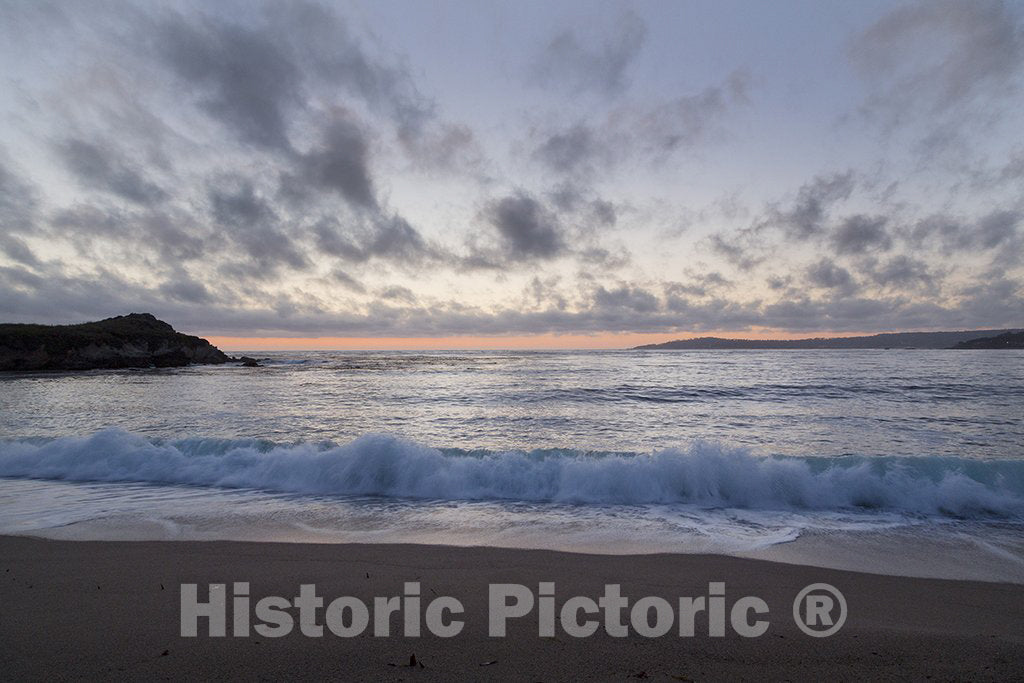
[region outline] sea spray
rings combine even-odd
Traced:
[[[302,494],[375,496],[441,500],[495,500],[590,504],[675,504],[771,510],[840,510],[865,509],[966,518],[1024,518],[1024,461],[934,457],[800,457],[764,456],[706,441],[647,454],[596,454],[565,450],[472,452],[436,449],[390,435],[366,435],[344,445],[305,443],[279,446],[266,441],[201,439],[153,440],[117,429],[106,429],[87,437],[0,441],[0,476],[73,481],[135,482],[257,489]]]

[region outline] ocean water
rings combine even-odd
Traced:
[[[1012,351],[810,350],[803,351],[547,352],[262,352],[265,367],[201,366],[178,369],[0,376],[0,532],[61,538],[218,539],[336,542],[410,542],[550,548],[602,553],[717,552],[880,572],[1024,582],[1024,353]]]

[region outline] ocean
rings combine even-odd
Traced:
[[[76,539],[214,539],[322,542],[389,542],[546,548],[595,553],[720,553],[883,573],[1024,582],[1024,354],[1014,351],[788,350],[780,351],[376,352],[251,352],[265,367],[217,366],[56,374],[17,373],[0,376],[0,533]]]

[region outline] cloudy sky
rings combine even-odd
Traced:
[[[1020,327],[1024,318],[1024,3],[979,2],[595,2],[128,2],[0,1],[0,321],[75,322],[142,310],[235,348],[266,346],[611,346],[707,334],[760,337],[875,331]]]

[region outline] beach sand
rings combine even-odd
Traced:
[[[720,556],[695,555],[597,556],[544,551],[404,545],[332,545],[220,542],[76,542],[0,536],[0,668],[6,680],[78,678],[261,678],[328,677],[352,680],[714,680],[748,678],[782,680],[893,678],[999,680],[1024,679],[1024,585],[883,576]],[[401,595],[404,582],[419,581],[425,601],[437,595],[457,597],[465,607],[465,628],[457,637],[374,637],[370,630],[355,638],[301,636],[298,626],[285,638],[205,636],[205,619],[198,638],[179,637],[180,584],[198,582],[202,599],[207,584],[249,581],[253,601],[267,595],[295,596],[299,585],[312,583],[327,600],[352,594],[372,606],[372,597]],[[662,596],[676,605],[680,596],[706,596],[709,582],[726,582],[727,605],[748,594],[763,598],[770,608],[768,632],[757,638],[741,638],[728,627],[724,638],[708,637],[706,623],[698,620],[696,637],[680,637],[675,628],[659,638],[607,636],[601,628],[593,636],[575,640],[558,627],[554,638],[538,638],[536,613],[510,622],[507,638],[487,637],[488,583],[520,583],[534,590],[541,581],[555,581],[558,604],[575,594],[598,598],[607,584],[618,583],[628,597]],[[792,613],[793,599],[805,585],[825,581],[842,591],[848,604],[848,619],[837,635],[813,639],[796,628]],[[405,666],[414,654],[418,666]]]

